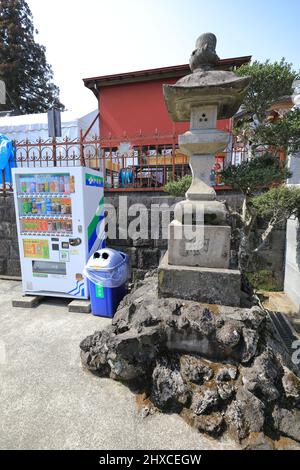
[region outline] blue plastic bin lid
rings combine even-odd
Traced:
[[[125,262],[127,258],[125,254],[116,250],[109,248],[103,248],[103,249],[96,251],[90,258],[86,266],[89,269],[101,270],[102,269],[108,270],[113,269],[121,265]]]

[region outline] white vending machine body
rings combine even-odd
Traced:
[[[102,174],[97,171],[83,167],[44,167],[42,168],[16,168],[12,170],[13,176],[14,195],[21,266],[23,291],[25,294],[88,299],[89,295],[87,282],[81,273],[90,255],[104,245],[104,203],[103,180]]]

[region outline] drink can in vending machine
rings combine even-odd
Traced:
[[[50,192],[53,193],[55,192],[55,182],[53,176],[50,181],[50,186],[49,184]]]
[[[59,179],[59,189],[60,193],[64,193],[65,191],[65,187],[64,176],[60,176]]]
[[[54,192],[57,193],[59,192],[59,177],[54,177]]]
[[[40,193],[44,193],[45,191],[45,185],[44,183],[45,179],[42,175],[40,178],[39,191]]]
[[[66,203],[65,201],[67,200],[63,199],[61,202],[61,214],[66,214]]]
[[[52,211],[52,203],[51,198],[47,198],[45,202],[46,208],[46,213],[47,215],[51,215]]]
[[[48,221],[46,220],[42,220],[41,223],[41,229],[43,232],[47,232],[48,230]]]
[[[63,192],[68,193],[70,192],[70,186],[69,182],[70,178],[69,175],[65,175],[67,176],[64,176],[64,183],[65,191]]]
[[[28,201],[26,198],[23,202],[23,213],[26,214],[28,213]]]
[[[31,214],[32,212],[32,200],[30,199],[28,199],[28,213]]]
[[[26,193],[27,191],[27,185],[26,181],[23,180],[21,183],[21,189],[22,193]]]
[[[75,191],[75,180],[74,176],[71,176],[70,178],[69,189],[70,193],[74,193]]]
[[[44,190],[45,192],[49,192],[49,188],[50,189],[48,177],[46,175],[44,183]]]
[[[35,198],[33,198],[32,201],[32,214],[36,214],[37,212],[37,204]]]
[[[36,193],[36,183],[34,179],[35,178],[32,178],[30,184],[30,193]]]
[[[37,213],[40,215],[42,212],[42,200],[39,199],[36,203],[37,209]]]

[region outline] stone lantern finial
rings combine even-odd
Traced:
[[[202,70],[209,70],[215,67],[215,64],[219,61],[219,57],[216,53],[216,48],[217,40],[216,36],[212,33],[204,33],[197,38],[196,44],[196,48],[193,52],[190,58],[190,68],[192,72],[199,69]]]

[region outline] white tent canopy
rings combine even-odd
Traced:
[[[41,114],[31,114],[16,116],[10,116],[0,117],[0,133],[17,142],[25,141],[27,139],[34,144],[39,139],[45,140],[49,139],[48,132],[48,126],[47,113],[43,113]],[[84,134],[88,129],[97,115],[98,109],[80,117],[73,112],[69,111],[61,112],[62,139],[67,138],[71,140],[78,139],[80,134],[80,129],[82,129]],[[99,123],[97,119],[86,138],[92,138],[95,134],[99,136]]]

